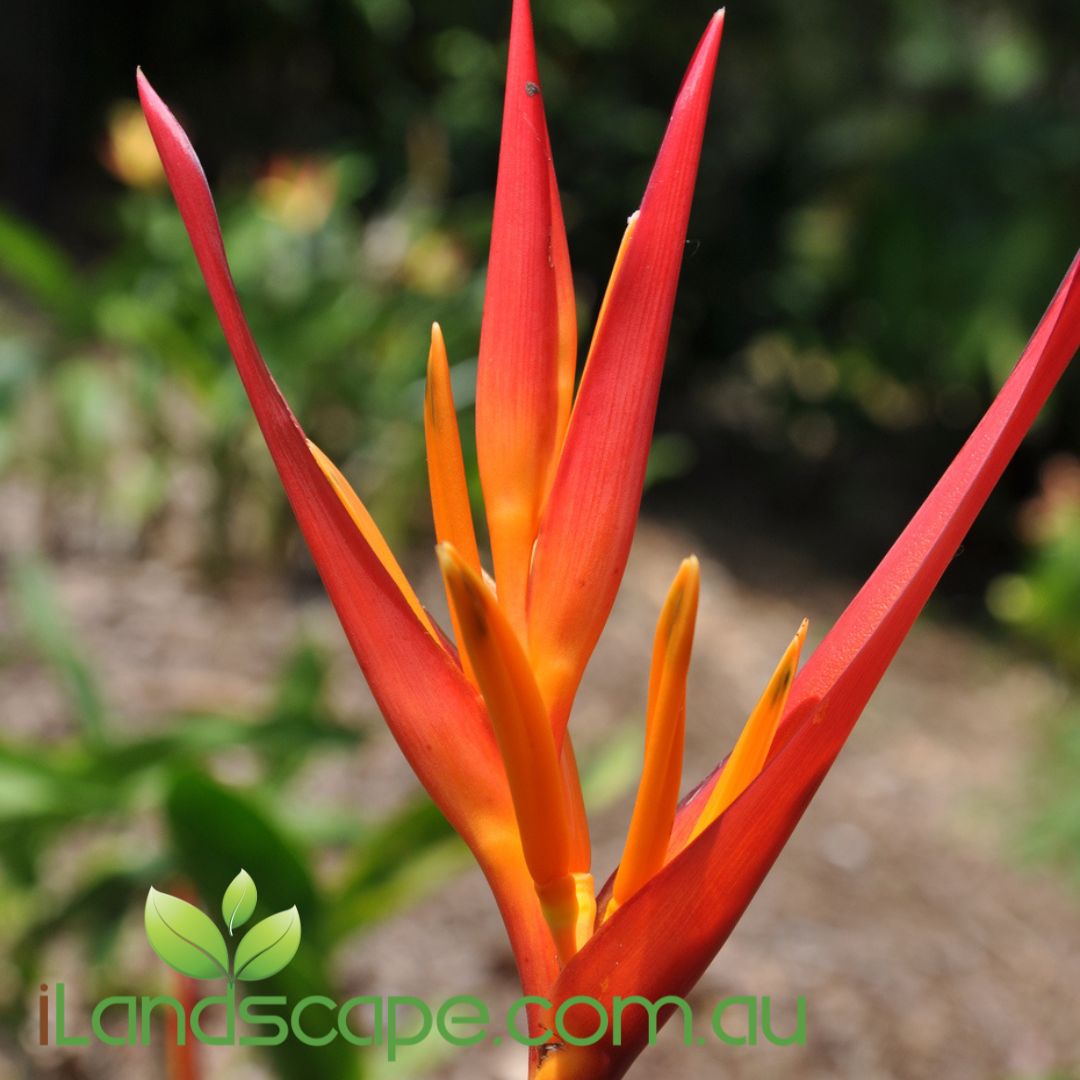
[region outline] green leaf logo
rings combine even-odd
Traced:
[[[208,916],[186,901],[151,888],[148,895],[145,912],[145,924],[147,936],[153,949],[166,964],[183,974],[196,979],[216,979],[228,976],[228,955],[225,941],[221,933]]]
[[[236,929],[249,920],[254,910],[257,898],[257,892],[254,881],[246,871],[242,869],[228,886],[222,901],[222,914],[227,926],[230,937]]]
[[[267,978],[282,970],[293,958],[299,946],[301,931],[298,909],[294,906],[288,910],[278,913],[261,921],[245,934],[236,951],[234,974],[236,980],[255,981]]]
[[[297,952],[301,936],[300,916],[296,906],[260,921],[245,934],[238,946],[230,969],[227,941],[214,922],[202,911],[182,899],[151,888],[146,901],[145,924],[148,940],[159,957],[178,972],[196,979],[228,979],[230,986],[237,980],[254,981],[269,978],[289,964]],[[221,912],[230,935],[252,917],[257,901],[255,881],[242,868],[226,890],[221,902]]]

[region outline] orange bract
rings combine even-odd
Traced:
[[[690,835],[690,842],[723,813],[756,778],[764,765],[789,697],[809,623],[805,619],[785,652],[748,720]]]
[[[700,570],[696,557],[684,561],[670,589],[656,629],[649,685],[643,770],[623,856],[615,876],[605,918],[610,916],[662,867],[677,806],[682,767],[687,680],[700,590]]]
[[[453,545],[467,565],[478,575],[482,572],[471,512],[467,483],[445,345],[440,327],[436,323],[432,328],[432,339],[429,353],[424,411],[424,424],[430,492],[436,540]],[[464,675],[475,685],[476,680],[467,654],[461,654]],[[451,617],[458,646],[462,646],[461,631],[451,604]]]

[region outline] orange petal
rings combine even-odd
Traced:
[[[342,473],[323,451],[312,440],[307,440],[307,444],[318,466],[331,485],[353,522],[359,530],[418,618],[431,635],[441,643],[441,638],[419,600],[370,513]]]
[[[690,843],[727,809],[757,777],[764,766],[787,702],[794,679],[809,622],[804,620],[782,657],[743,729],[689,837]]]
[[[570,419],[575,387],[577,354],[577,319],[576,300],[561,202],[549,146],[549,182],[552,230],[551,256],[556,280],[555,285],[558,331],[557,390],[557,413],[555,446],[551,459],[546,492],[554,478],[558,460]]]
[[[442,573],[462,632],[464,646],[474,666],[499,746],[511,789],[525,857],[534,881],[545,883],[563,877],[570,868],[570,828],[562,776],[550,725],[525,655],[510,624],[487,585],[448,543],[437,548]]]
[[[684,560],[669,591],[657,625],[650,678],[644,765],[625,848],[614,882],[606,916],[610,916],[662,867],[677,806],[682,767],[687,680],[698,604],[700,572],[696,557]]]
[[[586,371],[606,316],[611,297],[615,289],[615,284],[625,261],[626,253],[640,215],[640,211],[635,211],[628,219],[616,256],[605,292],[598,312],[589,354],[586,360]]]
[[[557,204],[528,0],[514,0],[498,174],[479,354],[476,400],[477,450],[500,604],[524,641],[526,592],[531,555],[541,509],[550,481],[568,397],[566,358],[569,329],[566,298],[570,278],[565,236]]]
[[[456,412],[445,345],[440,327],[437,323],[433,325],[428,362],[424,414],[424,423],[429,482],[437,543],[450,542],[474,572],[481,573],[481,566],[472,517]],[[476,681],[467,654],[464,650],[455,612],[451,604],[451,617],[464,671],[474,686]]]
[[[587,877],[591,897],[591,877],[574,867],[575,841],[564,776],[548,718],[525,654],[512,627],[489,588],[448,543],[436,549],[447,589],[498,740],[513,800],[523,853],[561,957],[566,960],[579,948],[580,888]]]
[[[637,219],[632,228],[607,297],[578,393],[552,488],[542,518],[532,562],[528,603],[528,641],[537,678],[560,738],[579,680],[608,616],[624,570],[636,522],[691,201],[723,19],[718,13],[709,25],[687,73]]]
[[[569,865],[573,872],[584,873],[590,870],[592,860],[591,841],[585,804],[572,739],[568,736],[564,738],[560,759],[560,764],[567,803],[571,836],[571,845]]]

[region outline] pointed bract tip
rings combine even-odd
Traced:
[[[432,325],[427,369],[428,373],[428,384],[425,391],[430,395],[433,373],[433,368],[436,364],[440,369],[447,365],[445,342],[440,325],[436,320]]]
[[[172,111],[157,92],[140,67],[136,72],[137,89],[141,107],[153,134],[167,173],[169,169],[167,159],[170,155],[166,145],[171,144],[174,149],[178,149],[194,163],[198,165],[198,158],[185,131],[176,119]],[[197,166],[201,173],[201,165]]]
[[[700,579],[700,563],[696,555],[692,555],[685,558],[682,562],[677,573],[676,580],[682,588],[692,587],[696,589],[699,585]]]
[[[725,24],[726,8],[720,8],[711,17],[699,44],[698,55],[702,52],[703,48],[709,52],[714,53],[718,50],[723,34]]]
[[[467,588],[471,587],[470,572],[468,566],[452,543],[448,541],[443,541],[436,545],[436,554],[442,575],[447,584],[456,584]]]
[[[140,65],[136,66],[136,82],[140,98],[149,95],[152,99],[157,99],[158,95]]]

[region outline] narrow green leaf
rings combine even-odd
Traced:
[[[53,243],[46,235],[4,209],[0,209],[0,272],[55,316],[66,322],[70,331],[80,331],[87,321],[91,308],[87,283],[79,278],[77,271],[61,248]]]
[[[80,723],[87,742],[99,747],[105,741],[106,711],[100,688],[80,649],[77,638],[66,618],[45,564],[32,556],[16,560],[11,566],[9,580],[13,603],[25,633],[42,659],[53,669],[68,691],[76,718]]]
[[[234,971],[236,980],[255,981],[267,978],[282,970],[293,958],[299,946],[301,933],[298,909],[294,907],[271,916],[256,924],[244,937],[237,948]]]
[[[164,962],[181,973],[197,979],[214,979],[228,977],[228,954],[223,936],[207,915],[186,901],[151,888],[148,893],[145,912],[145,923],[147,936],[153,949]]]
[[[253,913],[257,898],[257,892],[253,878],[242,868],[225,891],[222,902],[222,913],[231,936],[235,928],[239,927],[246,923]]]

